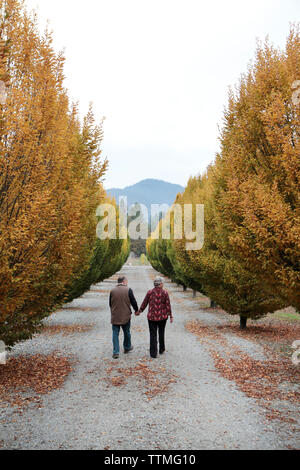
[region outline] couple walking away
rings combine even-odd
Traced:
[[[128,281],[126,277],[119,277],[117,286],[110,292],[109,304],[111,311],[111,319],[113,335],[113,358],[118,360],[120,351],[119,344],[119,338],[120,328],[122,327],[124,335],[124,353],[127,354],[134,349],[131,343],[131,334],[130,330],[131,324],[131,314],[132,316],[131,305],[138,317],[146,308],[149,304],[148,319],[150,338],[150,356],[155,359],[158,353],[157,340],[157,332],[159,339],[159,353],[163,354],[165,350],[165,331],[166,323],[169,317],[172,324],[173,320],[170,301],[168,292],[163,287],[163,278],[157,277],[154,281],[154,288],[148,292],[139,310],[134,294],[132,289],[128,287]]]

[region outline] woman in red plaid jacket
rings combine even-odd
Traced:
[[[173,319],[169,295],[167,291],[163,287],[163,280],[161,277],[157,277],[154,282],[154,288],[148,292],[140,308],[136,315],[140,315],[146,308],[149,303],[149,308],[147,317],[148,319],[150,335],[150,356],[153,358],[157,358],[157,333],[158,331],[159,343],[159,353],[162,354],[165,352],[165,328],[168,317],[170,317],[171,324],[173,323]]]

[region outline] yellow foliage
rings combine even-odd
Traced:
[[[0,136],[0,286],[0,334],[8,343],[28,336],[34,328],[34,322],[49,312],[74,274],[87,266],[95,239],[96,223],[96,207],[100,203],[104,193],[101,182],[107,163],[102,161],[99,148],[102,137],[102,126],[95,126],[91,108],[81,128],[79,121],[76,106],[71,107],[63,82],[64,56],[53,51],[51,34],[46,30],[42,37],[38,32],[35,17],[25,13],[17,0],[1,0],[0,73],[10,77],[6,102],[2,109]],[[6,47],[5,56],[1,51]]]
[[[261,281],[275,292],[279,291],[288,303],[300,309],[300,137],[300,103],[294,100],[295,85],[300,78],[300,38],[298,26],[292,26],[284,52],[278,51],[266,43],[258,48],[255,62],[247,76],[242,79],[235,95],[231,93],[228,109],[225,115],[225,126],[221,137],[222,151],[216,162],[216,198],[219,216],[225,228],[224,237],[228,236],[228,248],[244,266],[261,276]]]

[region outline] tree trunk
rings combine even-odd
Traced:
[[[196,290],[193,290],[193,298],[196,298],[197,292]]]
[[[216,308],[217,306],[216,302],[215,302],[212,300],[210,300],[210,307],[212,308]]]
[[[187,288],[184,284],[183,286],[183,291],[186,292],[187,290]]]
[[[243,316],[240,316],[240,329],[246,329],[247,325],[247,317]]]

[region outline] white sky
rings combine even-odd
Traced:
[[[186,185],[189,176],[202,172],[213,159],[218,147],[218,125],[222,125],[222,111],[227,102],[228,86],[237,83],[240,74],[246,71],[247,65],[254,56],[257,38],[264,39],[267,34],[276,46],[284,46],[290,23],[300,20],[300,0],[253,0],[248,2],[237,0],[25,0],[29,8],[37,8],[42,29],[48,19],[54,32],[56,50],[65,48],[66,62],[66,84],[72,99],[79,100],[81,113],[85,115],[90,101],[94,102],[94,110],[98,119],[105,115],[103,154],[108,157],[110,164],[105,183],[106,187],[124,187],[146,178],[156,178],[179,184]]]

